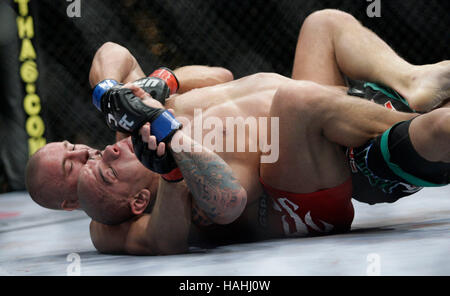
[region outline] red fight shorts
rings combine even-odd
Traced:
[[[271,197],[273,202],[273,208],[280,217],[282,230],[286,236],[296,236],[315,235],[346,232],[350,230],[354,215],[354,209],[351,201],[352,189],[352,183],[351,178],[337,187],[318,191],[312,193],[300,194],[282,191],[271,187],[263,182],[260,177],[260,181],[264,188],[267,195]]]

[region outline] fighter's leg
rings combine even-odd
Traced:
[[[302,193],[333,187],[341,183],[349,177],[349,172],[345,156],[339,146],[356,147],[381,134],[396,122],[411,119],[415,115],[398,112],[394,112],[370,102],[342,94],[328,87],[322,86],[312,82],[300,81],[293,81],[280,87],[275,96],[272,104],[270,116],[279,117],[280,122],[279,143],[279,160],[275,163],[261,165],[261,176],[269,185],[286,191]]]
[[[265,191],[272,199],[274,212],[280,214],[283,232],[287,235],[298,235],[349,231],[354,214],[351,200],[352,185],[348,164],[341,146],[360,145],[376,135],[380,134],[392,124],[403,119],[409,119],[412,115],[392,111],[368,101],[348,96],[332,88],[307,81],[293,81],[278,88],[271,106],[270,116],[279,118],[279,157],[276,163],[262,163],[260,167],[260,177]],[[385,118],[382,123],[380,116]],[[276,144],[271,142],[272,147]]]
[[[328,9],[316,12],[307,17],[301,29],[294,64],[292,76],[295,79],[304,79],[330,85],[343,85],[342,73],[351,78],[381,83],[389,86],[397,91],[407,99],[412,108],[419,111],[429,110],[450,97],[450,60],[433,65],[417,66],[411,65],[396,54],[387,44],[371,31],[361,25],[355,18],[348,14],[340,11]]]
[[[412,121],[409,128],[409,132],[412,145],[419,155],[428,161],[433,162],[441,162],[450,163],[450,108],[440,108],[418,117],[413,120]]]
[[[450,183],[450,108],[440,108],[406,121],[397,123],[380,136],[357,148],[351,149],[350,157],[352,165],[354,186],[354,199],[371,204],[386,202],[391,203],[403,197],[411,195],[424,187],[444,186]]]
[[[380,139],[380,145],[383,158],[393,172],[413,185],[425,187],[430,187],[446,185],[450,183],[450,108],[440,108],[410,120],[396,124],[382,135]]]
[[[314,192],[321,189],[334,187],[344,182],[349,176],[345,160],[339,148],[324,137],[316,103],[316,99],[322,89],[318,84],[303,81],[280,87],[275,95],[270,112],[270,117],[279,117],[279,157],[276,163],[261,163],[260,175],[265,183],[275,188],[291,192],[302,193]]]
[[[297,43],[292,72],[292,78],[298,80],[309,80],[320,84],[327,85],[346,86],[345,81],[336,59],[334,42],[332,36],[332,31],[329,27],[333,27],[333,20],[352,18],[346,13],[335,10],[322,10],[311,14],[304,21],[301,27]],[[330,18],[333,13],[334,16]]]

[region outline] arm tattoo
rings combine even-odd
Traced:
[[[203,212],[202,214],[202,210],[198,209],[194,202],[192,207],[191,214],[191,219],[194,224],[198,226],[207,226],[213,224],[213,223]]]
[[[243,192],[243,188],[233,174],[232,170],[225,161],[216,154],[202,147],[202,152],[186,152],[182,151],[177,153],[172,153],[182,173],[187,185],[193,196],[198,206],[209,218],[213,219],[222,215],[226,215],[227,210],[234,208],[241,202],[241,197]],[[191,148],[199,144],[193,143]],[[195,151],[193,148],[191,151]]]

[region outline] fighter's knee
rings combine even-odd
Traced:
[[[307,25],[311,25],[315,27],[320,26],[320,27],[334,25],[338,23],[342,23],[344,21],[355,21],[356,19],[350,14],[340,10],[332,9],[322,9],[324,10],[319,10],[312,13],[306,18],[304,22],[304,26]]]
[[[225,68],[221,67],[214,67],[215,71],[217,71],[218,80],[223,83],[228,82],[234,80],[234,78],[233,73],[229,70]]]

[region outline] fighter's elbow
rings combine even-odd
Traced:
[[[94,56],[90,74],[92,74],[93,70],[95,70],[95,66],[98,64],[103,64],[103,62],[108,60],[110,59],[112,55],[116,55],[117,53],[121,53],[120,56],[127,55],[128,55],[129,50],[124,47],[116,43],[112,42],[107,42],[103,44],[97,49],[97,50]]]
[[[115,61],[117,64],[114,65],[115,68],[124,69],[123,71],[129,72],[132,67],[136,65],[136,60],[128,49],[116,43],[112,42],[106,42],[97,50],[94,56],[90,70],[89,75],[89,80],[92,88],[99,82],[105,78],[102,76],[103,72],[107,66],[111,64],[111,61]]]
[[[232,223],[240,217],[245,209],[247,202],[247,193],[245,189],[241,187],[238,191],[233,191],[224,208],[220,214],[211,219],[214,223],[223,225]]]
[[[214,70],[216,75],[215,76],[217,80],[217,84],[221,83],[225,83],[234,80],[234,78],[233,73],[229,70],[225,68],[221,67],[213,67]]]
[[[122,51],[128,51],[126,48],[116,43],[110,41],[103,43],[98,49],[95,55],[102,55],[110,52],[119,50]]]

